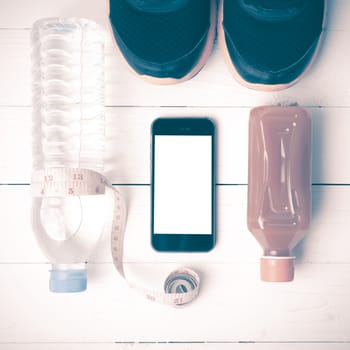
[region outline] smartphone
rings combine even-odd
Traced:
[[[158,251],[167,252],[205,252],[211,250],[215,244],[216,226],[215,220],[216,196],[215,127],[213,121],[208,118],[158,118],[152,123],[151,161],[152,165],[151,178],[151,239],[153,248]]]

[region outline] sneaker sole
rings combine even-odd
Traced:
[[[109,20],[109,30],[114,42],[114,45],[119,55],[124,63],[128,66],[130,71],[135,75],[150,83],[154,84],[163,85],[168,85],[177,84],[189,80],[195,76],[202,69],[211,53],[213,46],[216,32],[217,18],[217,9],[216,0],[211,0],[211,7],[210,11],[211,15],[210,20],[210,27],[208,32],[207,39],[204,49],[197,63],[190,72],[183,77],[178,79],[174,78],[160,78],[154,77],[147,75],[143,75],[136,72],[129,64],[120,50],[118,46],[114,37],[112,26]],[[107,0],[107,13],[109,19],[110,9],[110,2],[111,1]]]
[[[252,83],[248,82],[242,78],[236,69],[231,59],[226,43],[224,29],[222,24],[223,22],[223,0],[218,0],[220,1],[218,13],[218,40],[221,51],[224,57],[224,60],[229,70],[236,80],[242,85],[248,88],[256,90],[265,91],[276,91],[285,89],[290,87],[295,84],[304,77],[311,67],[315,61],[321,46],[322,41],[326,24],[326,17],[328,4],[328,0],[325,0],[324,13],[323,21],[322,26],[322,30],[319,38],[318,43],[312,58],[309,63],[305,68],[303,72],[295,79],[289,83],[281,84],[262,84]]]

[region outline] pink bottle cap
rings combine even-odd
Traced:
[[[294,277],[294,263],[295,257],[281,257],[267,256],[263,256],[260,261],[260,270],[261,280],[268,282],[285,282],[292,281]]]

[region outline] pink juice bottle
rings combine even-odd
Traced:
[[[264,254],[260,262],[261,281],[284,282],[293,280],[294,274],[294,257],[291,251],[303,237],[309,227],[311,216],[311,155],[312,133],[312,121],[307,111],[300,107],[294,106],[264,106],[255,108],[251,111],[249,125],[249,154],[247,226],[263,249]]]

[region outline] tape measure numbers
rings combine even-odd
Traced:
[[[34,171],[32,175],[31,187],[32,197],[64,197],[94,195],[108,195],[113,196],[114,200],[113,218],[111,232],[111,251],[114,265],[120,274],[130,286],[149,300],[163,304],[177,306],[186,304],[193,300],[198,294],[200,281],[199,277],[193,270],[186,268],[182,268],[172,272],[166,279],[164,283],[164,291],[156,291],[143,288],[130,282],[125,274],[123,264],[123,247],[127,213],[124,199],[118,189],[112,186],[108,180],[102,175],[89,169],[79,168],[47,168],[42,170]]]

